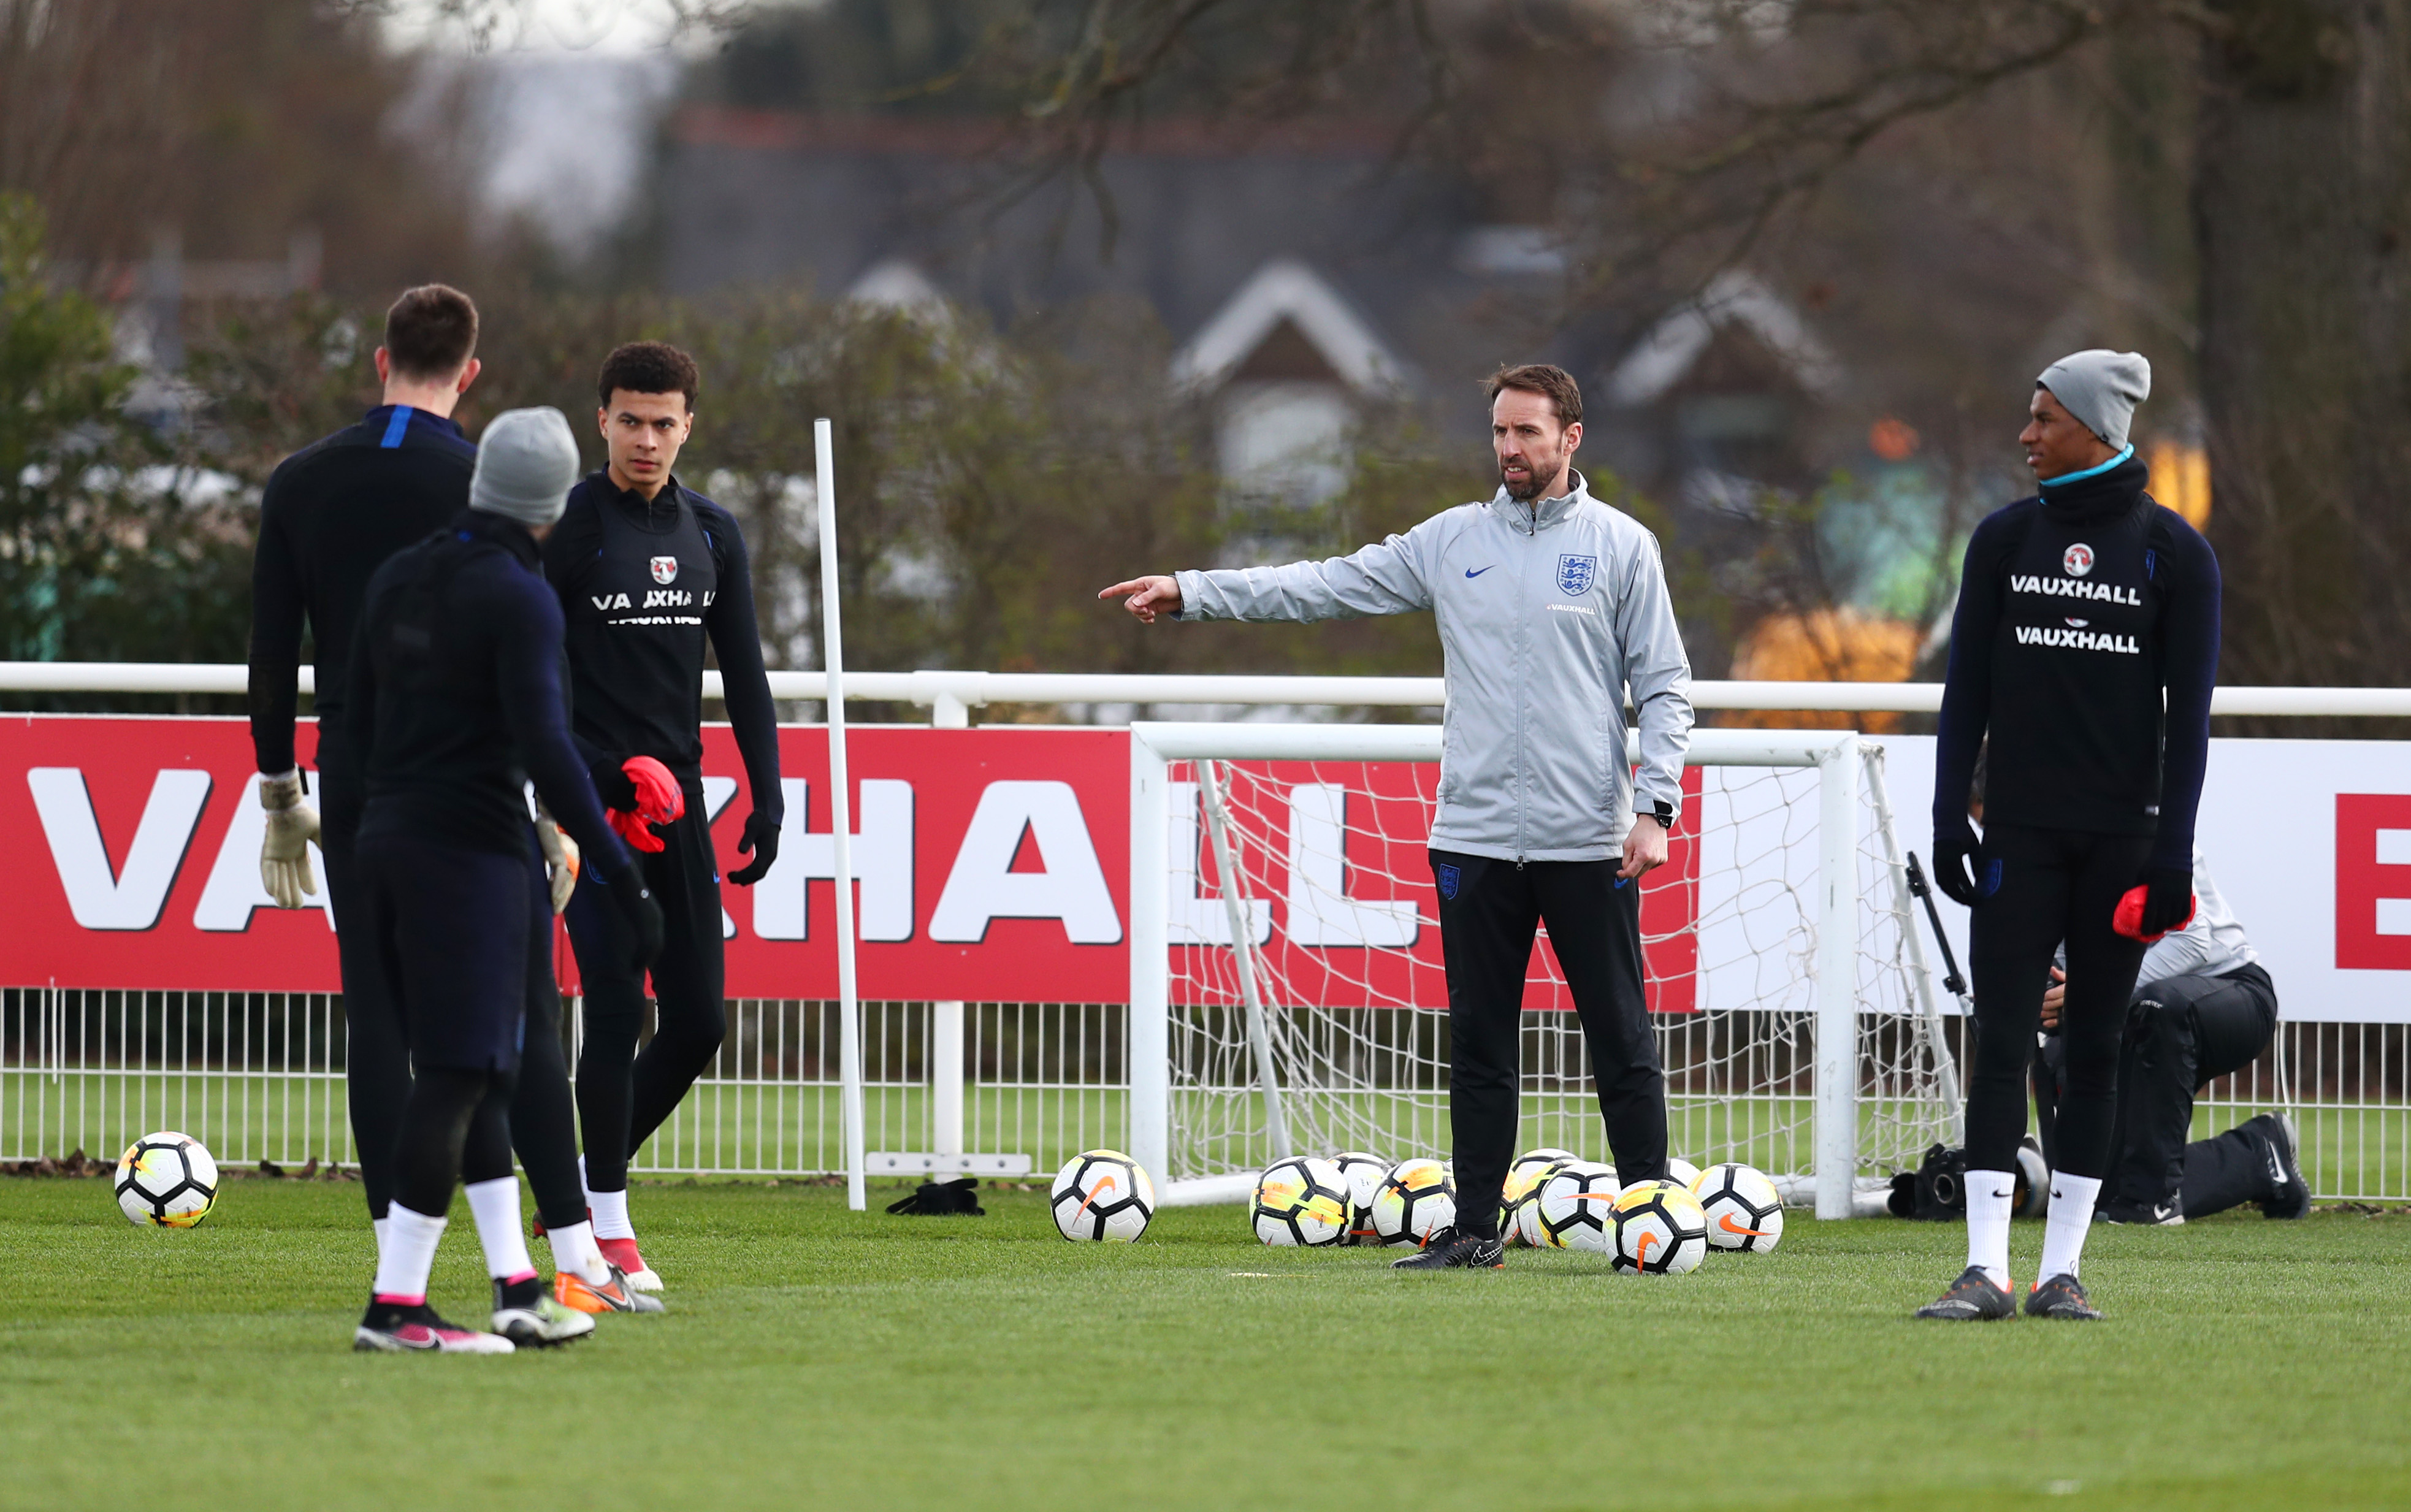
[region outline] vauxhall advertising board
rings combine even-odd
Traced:
[[[251,991],[336,991],[340,985],[323,883],[317,908],[278,911],[260,887],[257,860],[262,827],[246,726],[241,720],[11,716],[0,721],[0,841],[12,860],[10,927],[0,935],[0,985]],[[861,992],[871,998],[1120,1002],[1128,998],[1130,736],[1118,729],[859,727],[850,736]],[[2214,741],[2199,830],[2214,873],[2269,967],[2291,1018],[2411,1021],[2411,761],[2389,742]],[[1232,808],[1241,840],[1241,913],[1275,977],[1307,1000],[1444,1008],[1435,891],[1424,841],[1436,770],[1417,763],[1249,763],[1248,798]],[[1750,998],[1764,1001],[1770,960],[1745,902],[1765,883],[1795,894],[1815,876],[1813,777],[1796,773],[1788,802],[1733,802],[1727,792],[1767,778],[1736,770],[1691,774],[1670,865],[1643,886],[1653,1006],[1664,1012],[1725,1006],[1723,981],[1746,960]],[[723,889],[731,995],[826,998],[836,986],[826,731],[794,726],[781,732],[787,818],[779,863],[757,887]],[[1176,999],[1219,996],[1208,954],[1227,948],[1231,927],[1192,781],[1175,784],[1169,854]],[[1903,845],[1925,848],[1932,741],[1888,737],[1886,768]],[[723,867],[751,805],[727,730],[707,728],[705,789]],[[1567,1007],[1544,943],[1533,960],[1534,1007]],[[1965,914],[1945,905],[1946,926],[1965,961]],[[1731,857],[1765,869],[1736,891]]]

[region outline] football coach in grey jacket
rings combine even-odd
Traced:
[[[1459,1217],[1401,1268],[1499,1267],[1498,1201],[1518,1133],[1520,1005],[1537,924],[1544,921],[1585,1030],[1610,1144],[1625,1185],[1666,1174],[1665,1083],[1644,1001],[1638,880],[1666,859],[1690,726],[1689,675],[1654,536],[1630,517],[1593,499],[1571,459],[1582,437],[1580,389],[1562,369],[1527,365],[1499,371],[1488,383],[1500,488],[1491,500],[1454,507],[1395,537],[1334,560],[1136,578],[1102,590],[1149,624],[1162,612],[1186,620],[1302,621],[1434,610],[1443,646],[1447,696],[1439,805],[1429,841],[1451,1003],[1451,1102]],[[1628,690],[1639,720],[1640,773],[1630,772],[1624,708]]]

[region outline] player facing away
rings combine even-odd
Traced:
[[[2127,440],[2133,408],[2149,395],[2150,367],[2141,356],[2092,349],[2058,360],[2038,376],[2021,439],[2040,490],[1980,522],[1965,553],[1939,725],[1935,793],[1936,885],[1969,909],[1976,1042],[1966,1111],[1967,1268],[1919,1317],[1987,1320],[2014,1314],[2008,1257],[2013,1160],[2027,1122],[2026,1077],[2055,950],[2066,941],[2066,984],[2059,1012],[2067,1081],[2056,1121],[2056,1165],[2042,1255],[2024,1308],[2031,1316],[2098,1319],[2078,1271],[2111,1149],[2120,1036],[2147,945],[2191,917],[2195,816],[2208,753],[2208,720],[2218,651],[2220,581],[2217,559],[2199,532],[2145,493],[2148,471]],[[1983,833],[1978,839],[1965,808],[1979,750],[1989,733]]]
[[[389,559],[372,578],[360,613],[349,673],[348,737],[366,760],[367,801],[358,834],[364,943],[404,1026],[415,1075],[401,1122],[388,1224],[369,1306],[354,1335],[357,1349],[509,1353],[511,1338],[451,1326],[427,1301],[427,1282],[456,1181],[508,1203],[500,1232],[481,1221],[499,1321],[546,1316],[546,1301],[518,1223],[508,1113],[525,1031],[530,954],[549,948],[551,912],[524,792],[528,782],[582,847],[585,879],[623,915],[636,968],[661,945],[661,913],[608,824],[566,728],[560,608],[543,580],[537,540],[556,522],[578,465],[575,438],[557,410],[506,411],[486,429],[466,509],[443,531]],[[592,1329],[592,1319],[568,1315],[585,1327],[531,1330],[531,1342],[550,1343]]]
[[[478,374],[476,309],[466,294],[434,284],[404,292],[387,311],[384,342],[373,355],[383,396],[362,420],[285,459],[265,486],[253,579],[253,620],[248,676],[251,729],[267,821],[262,858],[263,883],[281,908],[299,909],[317,892],[307,846],[314,838],[324,858],[338,941],[345,1015],[348,1107],[370,1214],[382,1245],[392,1185],[393,1156],[411,1074],[401,1025],[358,927],[362,904],[355,847],[365,794],[363,761],[347,737],[348,672],[355,628],[370,577],[392,555],[440,528],[467,505],[475,451],[450,415]],[[297,673],[305,621],[314,643],[319,813],[312,811],[296,752]]]
[[[666,919],[665,943],[650,972],[658,1016],[654,1038],[636,1053],[647,992],[644,974],[632,967],[626,922],[601,886],[579,885],[566,914],[585,993],[584,1041],[576,1076],[587,1199],[604,1253],[642,1290],[659,1290],[660,1278],[641,1258],[627,1207],[627,1164],[715,1057],[724,1034],[723,918],[718,871],[702,788],[702,680],[707,645],[715,653],[753,805],[737,849],[752,859],[727,880],[750,887],[774,864],[783,811],[775,715],[761,652],[746,545],[732,515],[681,485],[671,471],[693,429],[699,372],[685,352],[649,341],[613,350],[598,374],[598,424],[607,446],[607,468],[580,481],[545,550],[545,566],[566,619],[575,733],[595,785],[639,854],[638,864]]]
[[[410,1068],[398,1012],[366,951],[355,846],[365,792],[362,758],[346,735],[347,675],[356,622],[372,575],[390,556],[438,530],[468,505],[475,453],[450,414],[476,376],[477,310],[466,294],[441,284],[409,289],[388,310],[385,343],[374,355],[384,400],[360,422],[287,458],[267,486],[254,574],[254,630],[250,654],[251,722],[267,817],[262,857],[263,885],[280,908],[300,909],[316,890],[307,846],[315,838],[324,857],[345,996],[349,1109],[373,1228],[383,1244],[402,1110],[410,1091]],[[529,1032],[511,1114],[512,1133],[548,1229],[563,1301],[584,1312],[641,1309],[594,1244],[577,1172],[575,1114],[559,1028],[559,999],[548,952],[530,963]],[[295,747],[298,660],[305,620],[315,644],[320,816],[311,809]],[[468,1193],[490,1248],[507,1243],[488,1230],[499,1222],[516,1231],[516,1181],[499,1179]],[[580,1328],[549,1303],[505,1319],[523,1333]],[[548,821],[538,833],[557,841]]]
[[[1585,1034],[1609,1143],[1629,1184],[1664,1176],[1668,1156],[1664,1078],[1644,1000],[1638,880],[1666,859],[1690,726],[1689,673],[1654,536],[1629,516],[1594,499],[1571,461],[1582,438],[1582,399],[1572,377],[1554,366],[1503,368],[1488,381],[1499,489],[1490,500],[1456,506],[1352,556],[1316,562],[1139,578],[1103,589],[1137,618],[1301,621],[1433,610],[1443,647],[1446,693],[1443,773],[1429,845],[1439,910],[1453,1045],[1450,1087],[1458,1217],[1401,1269],[1498,1268],[1504,1263],[1497,1214],[1518,1129],[1520,1007],[1538,923],[1544,921]],[[1638,712],[1641,762],[1637,782],[1627,761],[1626,691]]]

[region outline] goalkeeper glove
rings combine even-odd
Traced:
[[[258,789],[260,803],[268,814],[261,852],[261,875],[264,887],[279,908],[290,909],[305,907],[304,896],[315,897],[318,890],[307,847],[320,836],[320,820],[315,808],[304,800],[304,779],[299,768],[279,776],[262,776]]]
[[[563,912],[574,893],[582,864],[580,850],[575,840],[561,830],[549,813],[539,805],[536,821],[536,834],[548,872],[551,909],[556,916]]]
[[[2154,867],[2147,871],[2145,880],[2124,894],[2113,914],[2112,929],[2121,936],[2156,944],[2169,931],[2185,929],[2193,920],[2197,903],[2192,888],[2192,873],[2189,868]]]
[[[615,832],[633,849],[650,853],[660,853],[666,845],[649,826],[675,821],[683,815],[684,796],[676,779],[660,762],[646,756],[628,757],[618,765],[619,779],[607,786],[598,778],[597,788],[608,807],[606,817]]]

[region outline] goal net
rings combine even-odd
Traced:
[[[1446,993],[1427,842],[1438,779],[1438,731],[1429,727],[1233,726],[1138,726],[1137,788],[1163,837],[1161,899],[1133,899],[1133,1006],[1146,1014],[1140,973],[1162,962],[1162,1167],[1175,1183],[1251,1172],[1279,1155],[1364,1149],[1393,1158],[1448,1151]],[[1671,1152],[1700,1164],[1742,1159],[1838,1215],[1883,1172],[1912,1164],[1931,1142],[1954,1140],[1959,1094],[1951,1038],[1930,990],[1882,778],[1882,747],[1839,732],[1697,731],[1669,863],[1642,884],[1646,986],[1667,1075]],[[1543,928],[1530,964],[1522,1029],[1522,1148],[1546,1144],[1608,1159],[1584,1038]],[[1141,1082],[1133,1021],[1133,1142],[1152,1143],[1151,1103]]]

